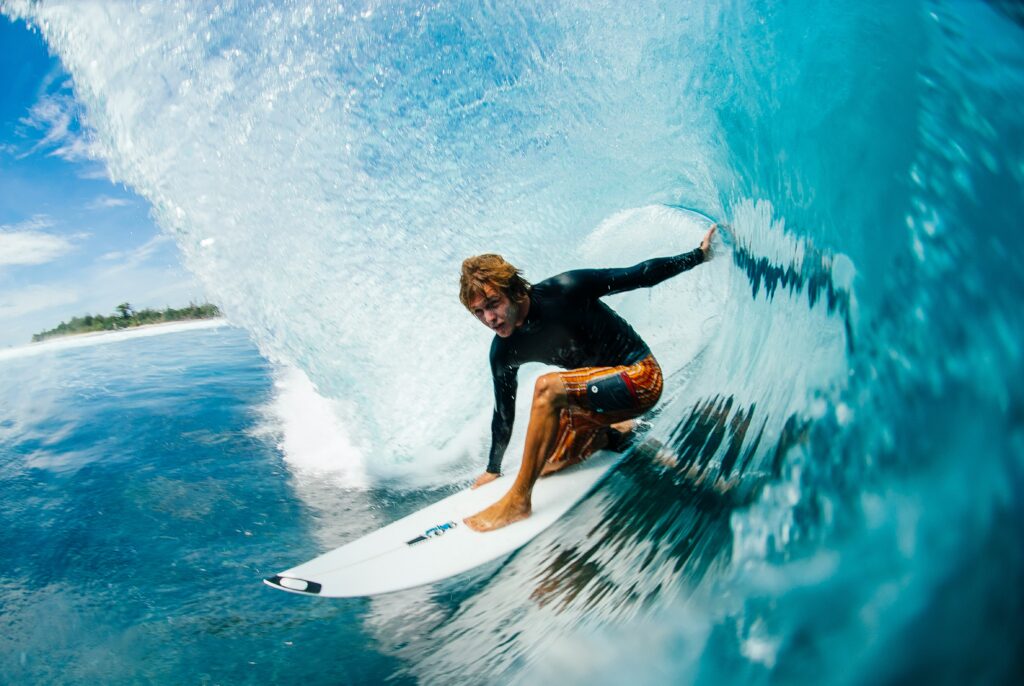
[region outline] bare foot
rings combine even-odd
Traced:
[[[470,489],[475,489],[481,486],[491,482],[500,477],[502,475],[489,472],[485,472],[478,477],[472,485]]]
[[[529,517],[531,513],[531,502],[512,498],[507,495],[500,500],[476,514],[463,520],[467,526],[476,531],[483,532],[494,530],[500,528]]]
[[[634,419],[627,419],[610,425],[611,428],[621,433],[626,434],[634,430],[637,425],[637,421]]]

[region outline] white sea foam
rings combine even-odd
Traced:
[[[345,488],[364,488],[366,484],[365,456],[353,438],[353,428],[359,428],[351,422],[355,415],[350,403],[323,397],[305,373],[292,366],[278,365],[274,372],[274,396],[264,409],[265,420],[256,433],[274,435],[287,463],[294,471],[319,477],[326,477]],[[342,420],[350,417],[348,425]]]
[[[425,448],[407,460],[395,461],[374,460],[375,440],[373,433],[361,423],[360,389],[354,389],[349,399],[339,400],[324,397],[303,371],[291,365],[276,363],[274,373],[274,392],[272,400],[263,408],[264,420],[256,430],[258,435],[273,435],[288,467],[299,477],[326,480],[343,489],[364,489],[373,485],[402,489],[435,488],[470,479],[483,470],[489,445],[490,395],[481,400],[480,412],[468,421],[445,423],[436,430],[445,437],[438,448]],[[525,420],[517,426],[506,455],[505,471],[514,475],[518,466],[525,430]],[[522,383],[531,388],[536,377],[546,370],[534,364],[522,377]],[[519,416],[528,416],[530,393],[518,401]]]
[[[274,392],[272,400],[263,408],[264,420],[256,433],[274,435],[288,467],[302,478],[326,479],[342,489],[363,489],[374,484],[402,488],[420,488],[442,486],[471,476],[483,468],[485,449],[483,439],[490,415],[490,405],[472,421],[444,425],[437,430],[448,434],[440,448],[423,450],[413,458],[396,462],[374,460],[375,440],[374,433],[361,423],[362,410],[361,397],[368,389],[355,388],[346,399],[332,399],[323,395],[303,371],[291,365],[276,363],[274,373]]]

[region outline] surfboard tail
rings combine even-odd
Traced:
[[[291,592],[308,595],[319,595],[322,589],[322,584],[298,578],[278,575],[265,578],[264,583],[272,587]]]

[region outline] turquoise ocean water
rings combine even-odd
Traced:
[[[35,2],[8,0],[2,10],[36,27],[70,73],[97,151],[114,177],[141,194],[232,325],[3,352],[0,356],[0,673],[11,683],[648,683],[1017,683],[1021,674],[1024,561],[1021,305],[1024,283],[1019,217],[1024,215],[1024,14],[1006,2],[471,3]],[[618,265],[694,247],[704,226],[692,209],[730,224],[713,261],[650,292],[628,294],[611,302],[644,335],[667,370],[666,394],[650,431],[670,456],[632,452],[597,492],[518,554],[446,584],[375,599],[324,601],[274,592],[259,579],[397,518],[466,484],[484,464],[489,410],[486,333],[461,310],[455,293],[459,261],[470,253],[501,251],[536,279],[576,266]]]

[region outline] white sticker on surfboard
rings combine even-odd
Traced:
[[[498,479],[477,489],[466,489],[354,541],[264,580],[267,585],[289,592],[335,598],[372,596],[434,583],[465,572],[514,552],[554,523],[595,486],[624,455],[603,451],[595,454],[583,463],[538,480],[532,495],[533,512],[530,517],[497,530],[483,533],[474,531],[464,524],[463,519],[478,512],[499,499],[513,483],[509,477]]]

